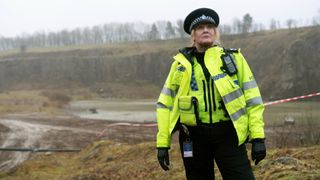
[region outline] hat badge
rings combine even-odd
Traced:
[[[201,17],[201,19],[206,19],[207,17],[203,14]]]

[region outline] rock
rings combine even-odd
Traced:
[[[277,158],[274,162],[286,165],[295,165],[297,164],[297,160],[289,156],[284,156]]]

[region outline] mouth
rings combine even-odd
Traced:
[[[208,33],[204,33],[200,36],[206,37],[210,37],[210,34]]]
[[[212,37],[208,34],[205,34],[200,37],[204,38],[208,38]]]

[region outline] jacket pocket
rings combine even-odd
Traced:
[[[180,96],[178,100],[178,104],[180,112],[180,123],[190,126],[196,126],[197,124],[197,123],[198,103],[197,98],[193,96]]]

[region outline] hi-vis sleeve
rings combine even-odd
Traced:
[[[245,95],[246,105],[246,109],[248,116],[249,130],[249,134],[251,139],[258,138],[263,138],[265,137],[264,130],[264,126],[263,117],[264,107],[261,95],[256,81],[253,75],[247,62],[241,53],[240,52],[235,54],[236,58],[236,62],[238,69],[238,73],[237,75],[239,80],[239,84],[243,91],[244,97]]]
[[[159,96],[157,104],[157,122],[158,126],[157,141],[157,147],[170,147],[171,141],[171,133],[169,129],[170,125],[170,115],[172,112],[173,106],[177,92],[178,92],[180,83],[182,76],[183,71],[185,70],[183,66],[179,65],[175,60],[172,65],[168,76]]]

